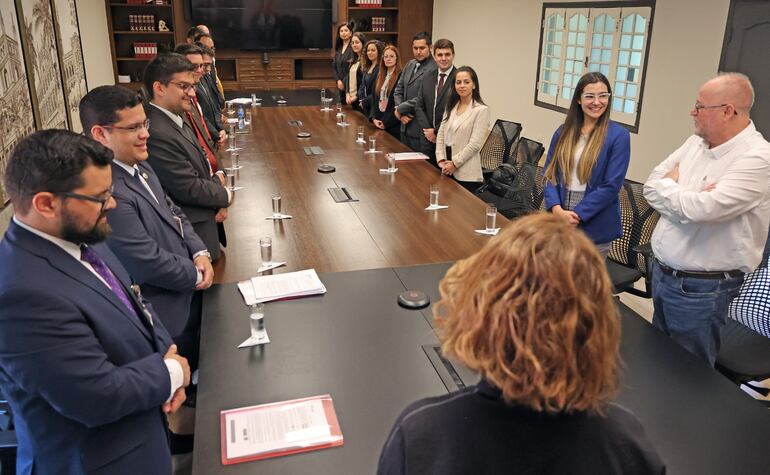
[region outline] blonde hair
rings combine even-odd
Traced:
[[[615,393],[618,383],[618,352],[620,331],[617,310],[612,298],[611,285],[604,263],[595,246],[583,233],[549,213],[538,213],[517,219],[476,254],[455,264],[440,283],[441,300],[434,311],[437,330],[442,341],[442,352],[462,362],[501,390],[505,401],[549,413],[593,410],[599,412]]]

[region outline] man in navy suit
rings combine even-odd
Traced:
[[[155,173],[147,163],[148,123],[139,94],[118,86],[101,86],[90,91],[80,102],[80,118],[84,128],[84,133],[113,151],[112,170],[115,208],[106,216],[113,232],[107,238],[108,245],[141,288],[143,294],[151,303],[179,348],[179,353],[189,359],[193,371],[197,366],[201,310],[199,297],[195,299],[196,305],[190,310],[194,291],[206,289],[211,286],[214,274],[210,253],[193,229],[184,213],[166,196]]]
[[[176,354],[176,348],[164,327],[116,257],[102,241],[110,232],[105,213],[113,208],[111,166],[112,152],[93,140],[65,130],[42,130],[22,140],[12,152],[3,181],[16,213],[0,245],[0,383],[14,413],[18,441],[17,474],[170,474],[171,464],[164,413],[175,412],[185,399],[184,387],[189,384],[189,368],[185,359]]]

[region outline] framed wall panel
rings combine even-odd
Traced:
[[[66,106],[71,130],[80,133],[82,129],[79,117],[79,102],[87,92],[87,87],[79,24],[75,0],[52,0],[57,38],[57,42],[61,67]]]

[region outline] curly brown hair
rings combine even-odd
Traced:
[[[549,413],[580,411],[600,411],[617,390],[619,359],[618,354],[620,331],[618,312],[612,298],[612,287],[603,261],[594,244],[581,232],[549,213],[539,213],[517,219],[476,254],[455,264],[440,283],[441,300],[433,311],[444,354],[459,360],[501,390],[505,401]]]

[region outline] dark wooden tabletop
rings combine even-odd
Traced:
[[[273,260],[287,262],[286,266],[275,269],[276,273],[312,268],[323,273],[451,261],[466,257],[481,248],[490,238],[473,232],[485,226],[485,204],[425,161],[399,162],[397,174],[380,174],[379,169],[388,167],[385,153],[409,151],[405,146],[385,132],[376,129],[358,113],[347,110],[348,127],[337,126],[335,112],[322,112],[319,106],[252,108],[251,133],[236,135],[242,167],[237,174],[237,185],[244,188],[237,191],[226,222],[228,245],[222,257],[215,265],[215,282],[234,282],[254,276],[261,262],[258,241],[261,236],[273,237]],[[281,191],[283,212],[292,215],[293,219],[277,221],[264,219],[272,214],[271,195],[276,189]],[[358,126],[364,126],[366,140],[372,134],[377,140],[377,148],[383,153],[365,154],[365,146],[355,143]],[[360,201],[347,203],[335,203],[327,189],[347,186]],[[450,208],[437,211],[425,211],[429,201],[429,187],[434,184],[440,185],[440,203]],[[322,162],[336,166],[336,173],[321,174],[316,169]],[[323,148],[324,155],[306,156],[304,147]],[[230,166],[230,153],[222,151],[220,156],[226,166]],[[299,139],[296,134],[301,131],[310,132],[310,139]],[[505,225],[507,219],[497,214],[498,227]],[[302,126],[290,125],[289,121],[300,121]]]

